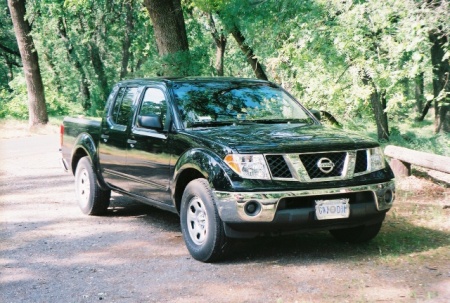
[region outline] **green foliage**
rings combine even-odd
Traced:
[[[6,90],[3,90],[1,96],[2,94],[2,105],[0,109],[0,118],[11,118],[26,119],[28,118],[27,95],[27,89],[24,76],[17,76],[14,80],[10,82],[10,88],[14,91],[14,95],[9,95]]]
[[[17,76],[14,80],[10,82],[10,88],[14,91],[14,95],[10,95],[6,90],[0,90],[0,99],[2,103],[0,109],[0,118],[14,118],[24,120],[28,119],[27,90],[25,79],[23,76]],[[82,113],[82,109],[80,105],[69,101],[64,96],[60,95],[55,91],[47,90],[46,93],[46,102],[49,115],[54,116],[62,116]],[[48,85],[48,82],[43,85]]]
[[[191,7],[195,7],[205,12],[210,12],[208,13],[222,11],[227,9],[227,5],[233,1],[225,0],[192,0],[187,3]]]
[[[280,84],[291,92],[308,107],[329,111],[347,128],[363,131],[374,125],[373,111],[369,98],[374,91],[384,95],[387,101],[386,108],[392,128],[392,141],[423,149],[426,140],[439,146],[448,144],[448,139],[421,133],[402,143],[405,132],[398,125],[408,124],[417,116],[414,81],[417,75],[423,75],[425,82],[425,97],[433,99],[431,59],[429,33],[437,30],[447,37],[450,30],[450,13],[448,1],[419,2],[414,0],[374,0],[352,1],[330,0],[183,0],[185,22],[189,44],[189,52],[176,54],[161,59],[158,54],[152,24],[141,0],[31,0],[27,2],[28,17],[33,26],[33,36],[40,59],[50,113],[78,112],[82,106],[85,114],[97,116],[101,113],[107,93],[112,85],[120,79],[124,55],[125,37],[130,37],[129,59],[124,78],[158,76],[169,71],[173,75],[215,76],[216,46],[212,37],[211,17],[218,32],[227,39],[223,73],[227,76],[254,77],[254,72],[231,34],[232,30],[239,29],[271,80]],[[0,116],[26,117],[26,96],[21,69],[16,58],[0,49]],[[7,8],[0,10],[0,44],[17,51]],[[128,4],[132,5],[132,29],[128,28],[126,9]],[[445,61],[450,57],[450,44],[444,45]],[[82,77],[90,95],[86,96],[81,89]],[[431,129],[426,125],[419,124],[415,129]],[[438,97],[444,101],[447,93],[443,91]],[[370,77],[370,82],[362,82],[363,75]],[[365,129],[353,121],[364,121]],[[7,78],[11,72],[14,79]],[[433,117],[427,117],[428,124]],[[438,151],[448,153],[443,148]]]
[[[18,66],[20,66],[20,57],[19,52],[16,41],[8,8],[5,1],[5,5],[0,7],[0,89],[8,89],[8,83],[14,75],[13,74]]]
[[[433,134],[433,126],[428,122],[416,122],[414,123],[404,123],[392,128],[391,131],[390,144],[401,146],[415,150],[446,156],[450,158],[450,134]]]
[[[383,145],[394,145],[416,150],[450,157],[450,134],[435,134],[433,122],[429,119],[424,120],[426,121],[420,122],[413,120],[392,121],[391,133],[389,142],[384,142]],[[345,123],[344,129],[347,131],[351,131],[360,133],[364,133],[376,141],[377,138],[375,126],[367,124],[367,119],[356,118]]]

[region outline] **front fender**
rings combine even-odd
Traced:
[[[222,159],[217,155],[209,150],[199,148],[190,150],[183,154],[178,160],[175,166],[173,187],[176,188],[176,185],[183,173],[188,170],[195,170],[208,180],[212,188],[219,190],[231,191],[232,187],[232,183],[229,177],[231,170],[224,164]]]

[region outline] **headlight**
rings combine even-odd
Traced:
[[[378,148],[372,148],[368,150],[369,162],[369,171],[371,172],[383,169],[385,168],[385,162],[383,153],[381,147],[376,147]]]
[[[266,162],[263,155],[251,155],[233,154],[229,154],[224,159],[225,163],[234,171],[239,175],[244,178],[253,179],[262,179],[269,180],[270,176]]]

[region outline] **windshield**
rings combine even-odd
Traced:
[[[314,122],[298,103],[283,90],[268,83],[244,82],[189,82],[187,83],[177,83],[173,86],[173,90],[177,106],[185,127],[204,126],[215,126],[242,123],[303,123],[310,124]]]

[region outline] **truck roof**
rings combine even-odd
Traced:
[[[207,82],[243,82],[264,83],[268,83],[268,81],[261,80],[257,79],[248,78],[230,77],[194,77],[158,77],[144,78],[124,80],[118,83],[119,85],[122,84],[146,85],[152,83],[166,83],[164,84],[172,83]]]

